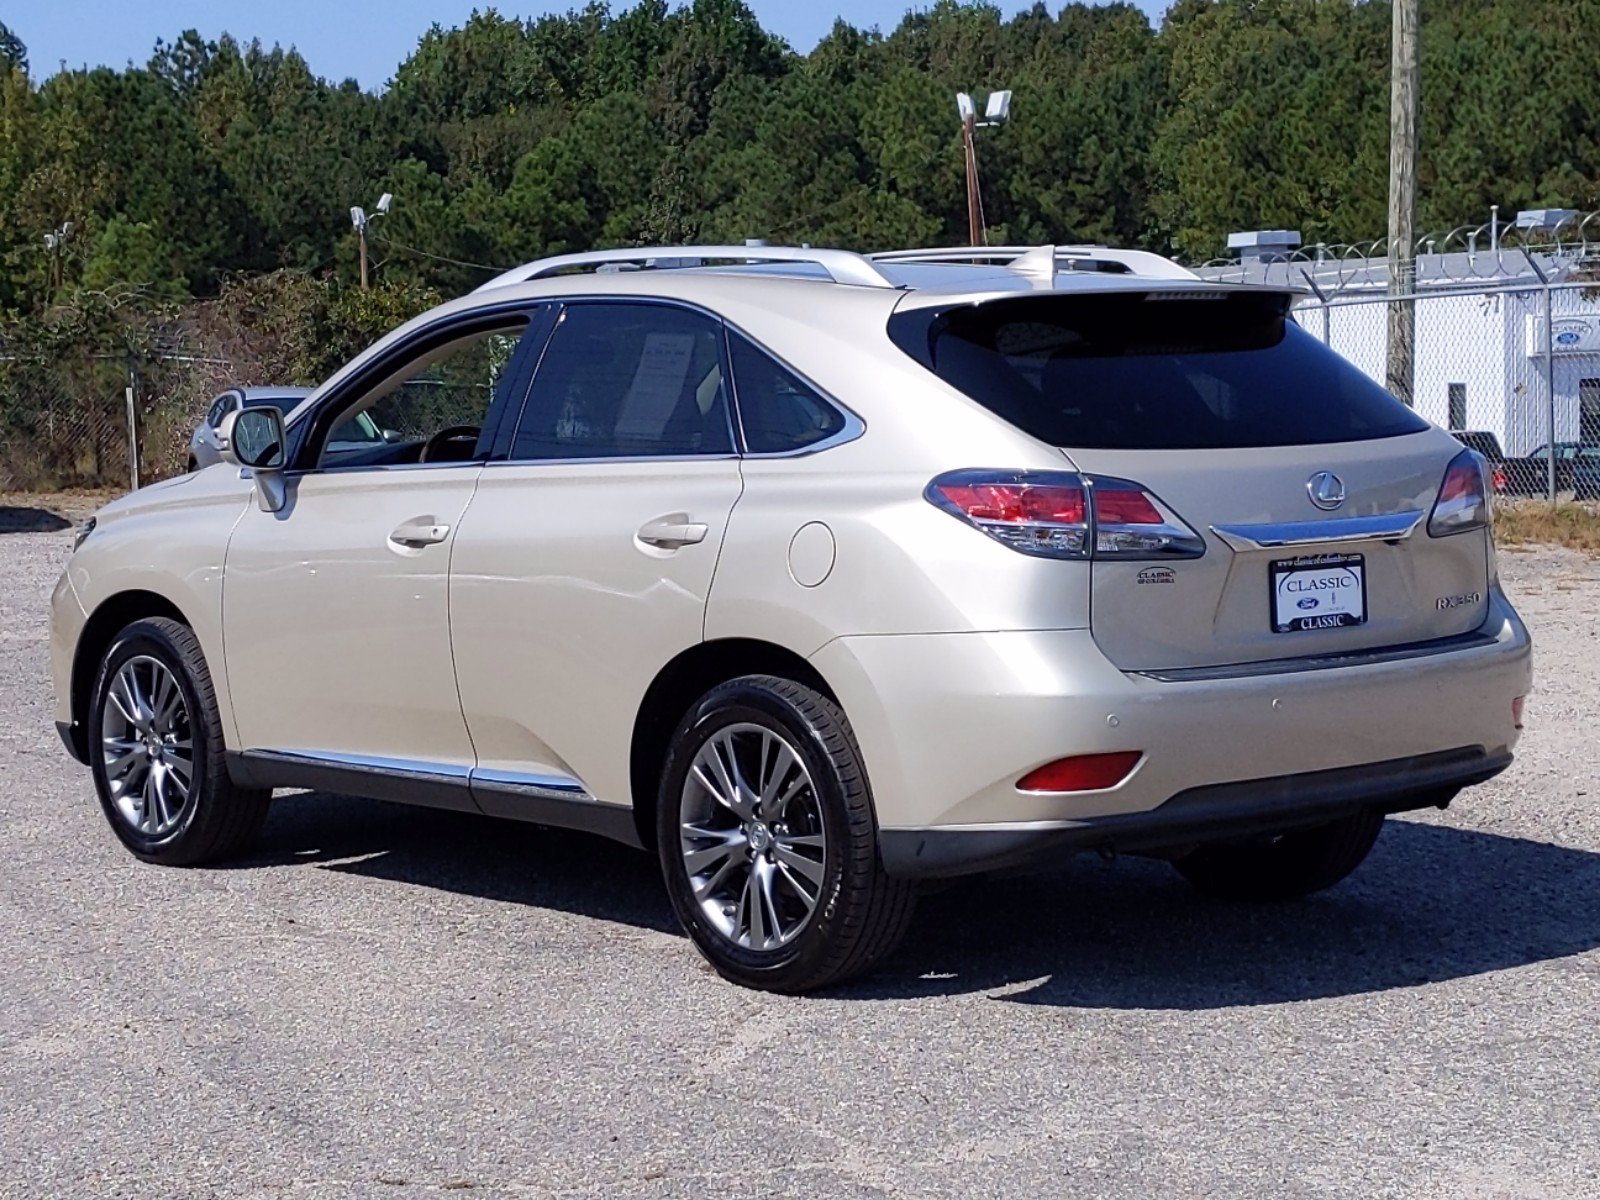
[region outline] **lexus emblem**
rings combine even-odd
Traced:
[[[1322,471],[1311,476],[1306,485],[1309,497],[1314,505],[1323,510],[1333,510],[1339,508],[1346,498],[1345,486],[1341,478],[1332,472]]]

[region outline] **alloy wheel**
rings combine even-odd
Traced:
[[[821,804],[809,771],[795,747],[779,733],[761,725],[740,722],[716,730],[696,754],[683,785],[680,810],[680,848],[693,896],[709,924],[731,943],[748,950],[771,951],[789,944],[808,924],[821,898],[827,864],[826,832]]]
[[[174,672],[159,659],[141,654],[122,663],[108,684],[100,722],[100,744],[107,786],[114,812],[128,827],[147,839],[158,840],[180,827],[190,808],[194,783],[194,731],[184,691]]]

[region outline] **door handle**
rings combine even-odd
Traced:
[[[389,540],[401,546],[415,548],[441,543],[447,539],[451,527],[446,524],[435,523],[432,518],[417,518],[402,524],[389,535]]]
[[[640,542],[666,549],[677,549],[683,546],[702,542],[708,534],[707,524],[689,522],[687,514],[674,514],[650,522],[639,529],[636,536]]]

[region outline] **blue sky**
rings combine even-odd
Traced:
[[[27,44],[35,77],[53,74],[63,60],[70,66],[145,63],[157,37],[169,40],[191,27],[211,39],[226,31],[245,40],[257,36],[266,44],[296,45],[317,73],[337,80],[353,76],[368,90],[381,87],[431,24],[460,25],[482,0],[231,0],[7,0],[0,18]],[[787,39],[797,49],[808,52],[841,14],[858,27],[893,28],[908,8],[928,6],[908,0],[746,0],[765,26]],[[568,11],[582,0],[558,0],[554,3],[505,3],[493,5],[502,13],[524,15]],[[1136,0],[1155,19],[1169,0]],[[1018,0],[1001,0],[1000,5],[1008,15],[1029,5]],[[629,4],[613,0],[614,12]],[[1050,0],[1053,11],[1061,0]]]

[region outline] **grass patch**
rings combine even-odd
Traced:
[[[1510,546],[1533,543],[1560,545],[1600,556],[1600,506],[1565,502],[1552,505],[1543,501],[1501,501],[1496,503],[1495,520],[1496,539],[1501,543]]]

